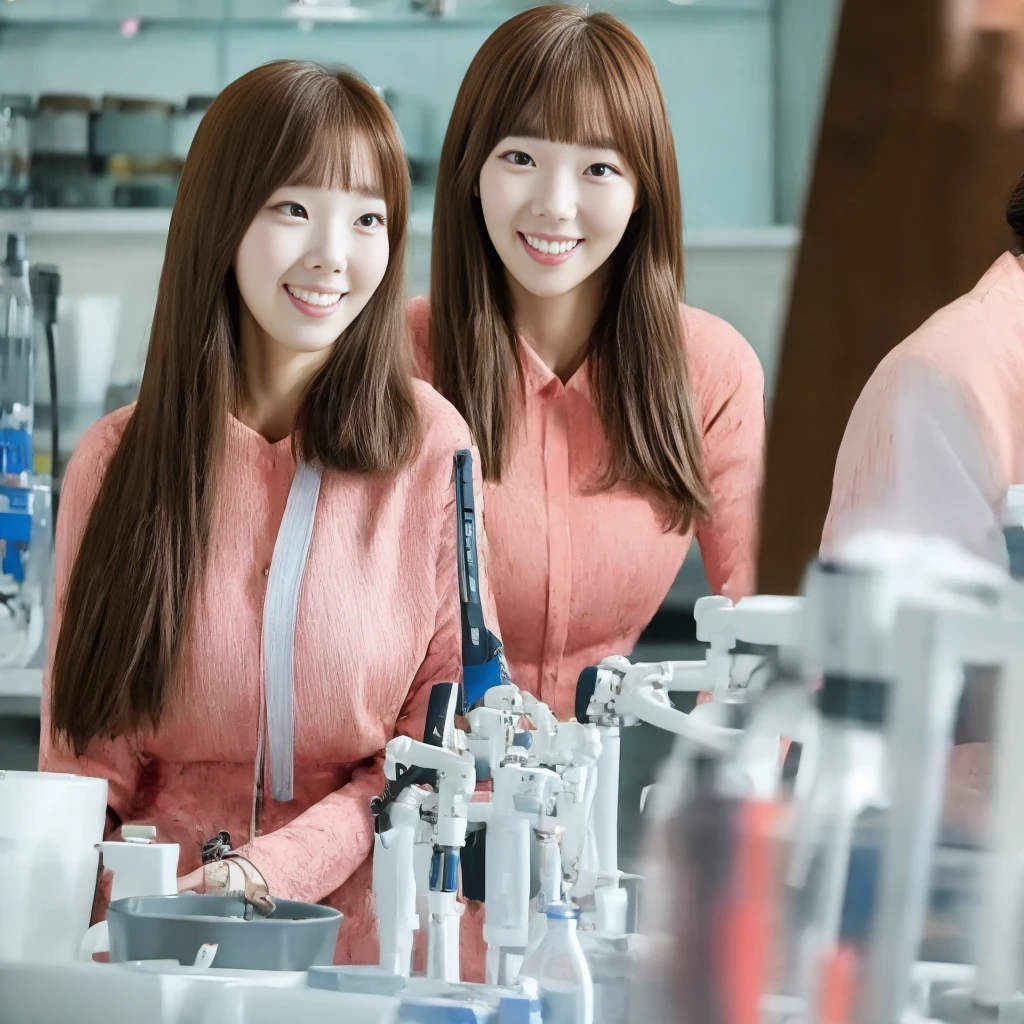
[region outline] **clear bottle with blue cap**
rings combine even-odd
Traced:
[[[6,477],[21,477],[33,471],[32,454],[34,367],[33,361],[34,331],[33,308],[29,280],[29,269],[24,234],[9,234],[6,241],[6,252],[0,275],[0,474]]]
[[[592,978],[577,932],[579,910],[574,904],[556,901],[545,908],[546,930],[538,945],[526,955],[520,971],[522,977],[536,979],[539,990],[543,1024],[594,1024],[594,1000]]]

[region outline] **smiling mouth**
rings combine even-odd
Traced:
[[[344,293],[332,293],[313,291],[289,285],[284,286],[291,296],[311,306],[323,308],[329,308],[335,306],[341,299]]]
[[[562,255],[573,250],[582,240],[578,239],[548,240],[524,233],[519,234],[531,248],[545,255]]]
[[[516,232],[524,251],[534,263],[551,268],[562,266],[572,259],[584,239],[545,239],[532,235]]]

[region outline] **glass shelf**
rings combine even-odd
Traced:
[[[290,4],[287,16],[285,0],[12,0],[0,3],[0,29],[23,28],[121,29],[123,33],[160,27],[184,29],[278,28],[293,24],[298,28],[335,28],[359,25],[430,25],[495,23],[534,5],[528,0],[454,0],[454,13],[440,17],[413,6],[412,0],[351,0],[352,16],[332,17],[329,6]],[[625,18],[653,16],[697,16],[771,13],[772,0],[592,0],[592,9],[609,10]],[[124,24],[138,20],[138,26]]]

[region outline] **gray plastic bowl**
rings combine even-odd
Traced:
[[[107,913],[111,962],[169,959],[191,966],[204,942],[219,945],[212,967],[219,968],[286,971],[304,971],[313,966],[331,966],[343,914],[331,907],[278,899],[273,915],[244,920],[244,902],[236,897],[183,893],[176,895],[127,898],[110,903]]]

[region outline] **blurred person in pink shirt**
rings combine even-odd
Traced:
[[[939,311],[883,359],[861,393],[848,423],[836,462],[832,498],[821,547],[826,551],[844,536],[860,528],[877,526],[943,535],[978,557],[1007,567],[1008,554],[1001,527],[1008,488],[1024,480],[1024,176],[1008,201],[1007,220],[1017,238],[1010,250],[999,257],[973,290]],[[955,747],[951,755],[948,803],[950,819],[975,834],[980,825],[988,776],[987,747],[975,741],[989,737],[992,685],[973,672],[962,708]]]
[[[501,25],[478,51],[462,83],[443,144],[434,214],[430,296],[411,301],[407,316],[419,373],[460,411],[473,431],[483,462],[491,580],[513,681],[551,706],[561,720],[572,717],[578,673],[611,653],[629,653],[671,588],[695,534],[711,589],[737,599],[753,591],[764,430],[763,372],[753,351],[736,330],[715,316],[680,303],[683,281],[681,200],[673,139],[655,67],[637,37],[613,15],[553,3],[522,13]]]
[[[1009,201],[1007,218],[1017,237],[1012,249],[999,257],[973,290],[940,310],[882,360],[864,388],[850,416],[836,462],[832,495],[822,542],[823,550],[858,528],[878,525],[940,534],[954,540],[967,551],[1003,567],[1008,564],[1001,524],[1008,487],[1024,482],[1024,418],[1020,417],[1024,390],[1024,176]]]
[[[406,163],[394,121],[372,88],[356,76],[283,60],[252,70],[222,91],[203,119],[185,165],[171,223],[145,368],[137,403],[103,418],[84,435],[67,469],[58,523],[54,620],[44,689],[40,768],[107,778],[110,834],[129,822],[155,825],[159,841],[180,843],[179,888],[211,893],[242,888],[256,904],[279,898],[330,904],[345,913],[335,959],[366,964],[377,960],[370,863],[374,831],[368,801],[383,788],[382,749],[397,730],[419,736],[431,684],[460,679],[461,659],[453,456],[471,440],[461,416],[430,387],[409,377],[404,340],[404,253],[409,189]],[[227,857],[204,863],[203,847],[223,831]]]

